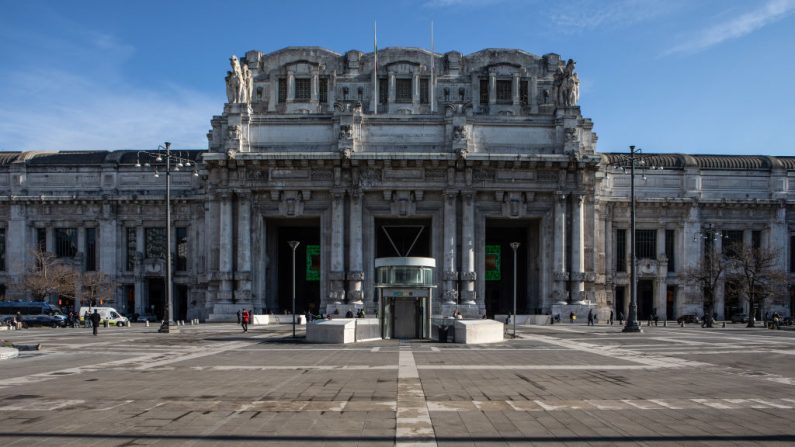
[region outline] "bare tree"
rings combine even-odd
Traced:
[[[734,247],[730,256],[731,268],[727,273],[727,277],[735,281],[740,287],[740,291],[747,297],[749,310],[748,327],[753,327],[755,323],[755,309],[758,302],[763,302],[766,298],[783,289],[787,284],[787,275],[779,269],[778,262],[781,250],[772,249],[747,247]]]
[[[34,298],[39,300],[43,300],[47,297],[54,294],[74,297],[76,280],[78,273],[73,267],[62,262],[51,253],[36,249],[31,252],[34,263],[28,267],[22,277],[19,285],[25,291],[29,291]]]
[[[683,273],[686,281],[692,284],[699,285],[704,295],[704,318],[710,328],[713,313],[714,315],[715,292],[717,285],[721,279],[723,279],[727,270],[731,264],[729,259],[721,253],[715,253],[711,245],[706,245],[705,255],[703,259],[697,264],[684,270]]]
[[[99,272],[83,272],[80,279],[82,287],[81,304],[86,304],[90,306],[96,306],[101,304],[110,302],[114,295],[115,284],[106,273]]]

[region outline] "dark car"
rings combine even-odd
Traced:
[[[744,313],[737,313],[732,315],[731,320],[732,323],[747,323],[748,321],[748,315]]]
[[[677,318],[677,323],[697,323],[700,321],[699,320],[698,316],[690,314],[686,314],[688,315],[682,315]]]
[[[66,318],[61,315],[25,315],[21,317],[23,325],[27,327],[34,327],[38,326],[45,327],[66,327]]]

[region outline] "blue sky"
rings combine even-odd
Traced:
[[[572,0],[564,1],[532,0],[248,1],[229,2],[191,1],[38,1],[0,0],[0,150],[153,148],[167,140],[179,148],[205,148],[210,119],[221,112],[225,97],[224,79],[229,55],[253,49],[269,52],[292,45],[318,45],[341,53],[349,49],[372,50],[372,21],[378,21],[378,46],[430,46],[430,22],[434,22],[436,50],[469,53],[488,47],[520,48],[539,55],[551,52],[576,60],[581,83],[582,113],[594,120],[600,152],[623,151],[632,144],[651,152],[795,155],[795,139],[791,135],[795,97],[795,0]]]

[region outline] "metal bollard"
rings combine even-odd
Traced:
[[[145,323],[146,327],[150,327],[150,324],[148,320],[145,320]]]

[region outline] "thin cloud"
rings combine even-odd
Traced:
[[[759,8],[714,25],[690,38],[685,42],[665,51],[662,55],[683,54],[690,54],[699,52],[729,40],[740,38],[788,16],[795,10],[795,0],[771,0]]]
[[[425,7],[432,8],[444,8],[457,7],[474,8],[493,5],[499,3],[508,1],[510,0],[427,0],[424,4]]]
[[[624,0],[608,2],[597,0],[577,0],[563,3],[556,2],[548,14],[556,29],[566,32],[576,32],[620,25],[627,25],[641,22],[655,18],[668,13],[678,7],[678,2],[674,1],[662,2],[655,0]]]

